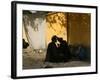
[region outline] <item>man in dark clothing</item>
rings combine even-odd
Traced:
[[[57,60],[57,55],[58,53],[56,44],[57,40],[57,36],[54,35],[52,38],[52,43],[51,41],[48,45],[46,57],[45,61],[50,62],[57,62],[58,58]]]
[[[23,40],[23,49],[26,49],[29,45],[25,40],[24,38]]]
[[[70,58],[70,51],[68,45],[68,43],[64,40],[62,39],[64,38],[58,38],[59,43],[60,41],[60,46],[58,50],[60,55],[61,54],[62,54],[61,59],[61,61],[65,62],[69,60]]]
[[[80,60],[85,60],[86,58],[86,53],[85,48],[81,45],[79,45],[77,50],[78,56]]]

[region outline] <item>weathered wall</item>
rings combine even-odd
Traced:
[[[68,42],[72,45],[83,44],[81,45],[89,46],[90,44],[90,37],[91,39],[90,35],[91,31],[89,30],[91,30],[90,25],[91,27],[90,22],[90,14],[80,13],[69,13],[67,14],[68,20]]]

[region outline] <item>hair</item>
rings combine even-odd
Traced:
[[[58,38],[58,41],[62,42],[63,40],[63,38]]]
[[[58,36],[54,35],[51,40],[53,41],[51,42],[56,42],[57,41],[57,37]]]

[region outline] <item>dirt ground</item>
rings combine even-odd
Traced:
[[[33,69],[46,68],[52,68],[65,67],[73,67],[86,66],[90,66],[90,63],[85,61],[73,60],[71,60],[67,62],[64,62],[60,63],[62,62],[58,63],[52,63],[43,61],[45,60],[46,51],[42,51],[39,53],[35,51],[33,51],[29,46],[27,49],[23,49],[23,69]]]

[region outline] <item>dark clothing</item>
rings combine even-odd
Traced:
[[[58,59],[57,56],[58,53],[56,44],[54,42],[50,42],[52,43],[49,43],[47,50],[46,59],[45,61],[52,62],[57,62]]]
[[[58,49],[60,55],[61,53],[61,59],[60,57],[61,61],[65,61],[64,62],[68,61],[70,58],[70,52],[67,42],[63,40],[63,41],[60,42],[60,47]]]
[[[85,60],[86,58],[86,53],[85,55],[86,52],[84,48],[82,47],[81,46],[78,52],[80,53],[78,53],[79,55],[79,59],[81,60]]]
[[[66,41],[61,38],[58,38],[55,36],[52,37],[52,42],[48,44],[47,52],[45,61],[52,62],[65,62],[69,60],[70,58],[70,53],[68,45]],[[59,44],[54,44],[57,43],[57,40],[61,43]]]
[[[23,48],[26,49],[29,45],[23,38]]]

